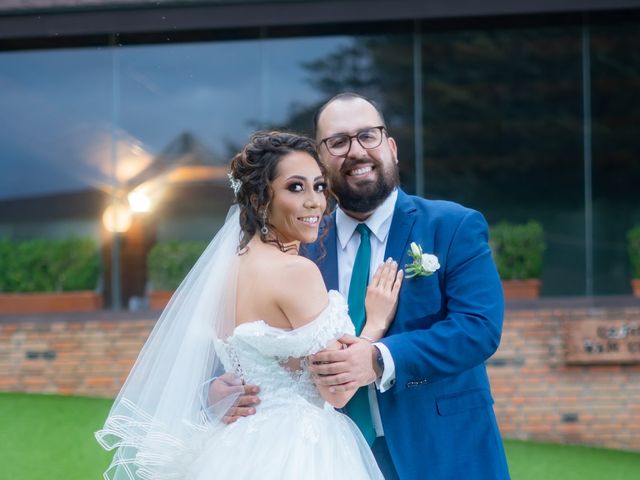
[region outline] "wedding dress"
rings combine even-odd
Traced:
[[[113,459],[103,477],[107,480],[144,480],[343,479],[354,480],[383,479],[368,445],[352,421],[323,401],[311,380],[304,358],[322,349],[344,334],[354,332],[344,298],[336,291],[329,292],[329,304],[315,320],[300,328],[287,330],[272,327],[260,320],[235,326],[235,312],[240,231],[238,206],[231,209],[226,221],[173,296],[144,345],[102,428],[94,436],[106,450],[116,450]],[[213,405],[203,405],[202,393],[211,376],[232,373],[261,388],[255,415],[241,418],[227,426],[221,419],[243,392],[242,386]],[[289,369],[290,359],[301,359],[299,370]]]
[[[321,480],[334,479],[365,480],[383,478],[368,445],[353,422],[322,399],[311,378],[304,360],[297,371],[290,370],[283,364],[291,358],[302,358],[320,350],[345,333],[355,334],[344,299],[337,291],[330,291],[329,304],[315,320],[300,328],[288,330],[273,327],[260,320],[239,325],[228,340],[217,345],[217,349],[223,349],[222,359],[227,371],[234,371],[248,383],[260,385],[260,402],[255,415],[242,418],[230,425],[215,424],[203,433],[203,446],[198,457],[190,467],[188,478],[195,480],[250,478],[282,480],[314,479]]]

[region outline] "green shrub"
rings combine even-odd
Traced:
[[[8,266],[9,258],[11,257],[12,245],[10,241],[6,239],[0,239],[0,292],[4,292],[8,287]]]
[[[506,222],[501,222],[491,228],[491,244],[495,261],[500,275],[502,279],[523,279],[540,278],[543,262],[543,256],[546,246],[544,241],[542,225],[538,222],[531,220],[525,224],[513,224]]]
[[[184,241],[168,241],[157,243],[150,251],[147,257],[147,268],[148,278],[152,289],[157,291],[164,290],[175,290],[193,266],[206,247],[206,242]]]
[[[22,241],[0,240],[0,292],[55,292],[85,290],[96,290],[100,273],[100,261],[97,244],[93,240],[73,237],[62,240],[52,240],[38,239]]]
[[[628,241],[628,251],[630,259],[631,265],[632,277],[640,279],[640,226],[637,226],[629,230],[627,235]]]

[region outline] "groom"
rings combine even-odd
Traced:
[[[339,200],[339,207],[334,216],[335,223],[324,238],[325,257],[317,244],[309,249],[308,256],[317,261],[328,289],[339,289],[346,297],[354,286],[350,278],[363,264],[358,259],[361,244],[365,244],[369,262],[364,268],[371,272],[386,258],[393,257],[401,267],[414,262],[408,252],[413,241],[422,251],[436,256],[440,266],[433,275],[420,275],[404,279],[395,319],[384,338],[374,343],[362,338],[345,336],[341,341],[347,349],[316,353],[310,367],[318,383],[340,389],[364,387],[365,416],[356,421],[365,434],[370,435],[374,452],[386,478],[447,480],[452,479],[494,480],[509,479],[509,474],[501,439],[492,406],[493,402],[484,362],[496,351],[500,340],[503,317],[503,299],[501,286],[487,241],[487,224],[480,213],[450,202],[428,200],[408,195],[398,188],[397,146],[393,138],[389,136],[381,113],[372,102],[356,94],[345,93],[336,96],[321,107],[315,117],[315,133],[320,155],[328,167],[331,185]],[[363,222],[368,228],[358,227]]]
[[[372,343],[363,338],[345,336],[341,341],[347,349],[316,354],[310,367],[318,383],[341,389],[363,387],[356,396],[364,400],[364,409],[347,409],[368,439],[386,479],[479,480],[504,480],[510,477],[493,409],[489,383],[484,363],[497,349],[502,331],[503,301],[501,286],[487,242],[487,224],[479,213],[451,202],[433,201],[407,195],[398,188],[397,145],[388,135],[382,114],[370,101],[356,94],[345,93],[336,96],[321,107],[315,117],[315,131],[320,153],[329,170],[331,183],[340,205],[324,240],[325,257],[317,244],[308,249],[307,255],[317,261],[328,289],[338,289],[349,299],[353,275],[361,278],[360,245],[368,246],[369,273],[384,259],[392,256],[401,267],[413,262],[408,253],[413,242],[425,252],[436,256],[440,266],[433,275],[404,278],[395,319],[382,341]],[[230,423],[240,417],[253,414],[259,401],[259,386],[245,385],[239,404],[224,420]],[[224,382],[213,382],[211,387],[224,386]],[[369,244],[360,240],[368,235]]]

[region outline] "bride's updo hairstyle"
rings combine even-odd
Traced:
[[[235,193],[236,201],[240,208],[240,225],[242,233],[239,249],[243,250],[254,235],[258,232],[262,241],[268,243],[274,243],[283,251],[289,250],[278,238],[278,233],[269,222],[268,211],[273,194],[271,186],[278,173],[277,168],[280,161],[283,157],[292,152],[305,152],[315,160],[322,174],[326,177],[326,168],[320,160],[316,150],[315,142],[309,138],[294,134],[274,131],[272,132],[258,132],[252,135],[249,141],[242,150],[232,158],[230,177]],[[263,221],[266,217],[266,228],[275,235],[264,234],[261,230],[264,226]],[[325,196],[329,196],[328,189],[324,189]]]

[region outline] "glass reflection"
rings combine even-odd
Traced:
[[[640,122],[640,112],[637,107],[640,101],[640,58],[637,53],[637,47],[640,43],[640,30],[637,24],[618,24],[591,27],[592,98],[593,190],[594,218],[594,288],[596,294],[617,294],[630,292],[631,269],[627,249],[627,232],[635,225],[640,225],[640,138],[637,133]]]
[[[520,223],[532,219],[543,223],[547,245],[542,276],[543,293],[547,295],[565,295],[584,294],[584,244],[583,175],[580,98],[580,30],[573,28],[542,28],[538,29],[475,30],[471,31],[429,33],[424,36],[423,45],[425,180],[428,196],[450,199],[482,211],[491,225],[503,220]]]
[[[585,291],[585,236],[581,101],[581,27],[561,27],[436,31],[422,34],[422,65],[414,65],[413,36],[393,34],[284,38],[121,47],[0,52],[0,107],[7,122],[0,131],[0,238],[59,238],[73,234],[92,237],[102,243],[105,280],[108,276],[110,237],[101,220],[107,205],[126,205],[134,212],[122,242],[124,299],[146,294],[146,254],[156,242],[209,240],[221,224],[232,199],[226,176],[228,162],[255,129],[283,128],[310,134],[312,114],[323,101],[341,91],[356,91],[379,101],[390,133],[398,142],[402,184],[410,192],[415,191],[414,84],[414,68],[421,68],[425,183],[427,197],[455,200],[483,212],[490,222],[539,220],[544,226],[547,246],[542,277],[544,295],[583,295]],[[639,144],[636,139],[638,83],[640,67],[631,47],[639,42],[637,24],[591,27],[595,294],[628,293],[630,275],[625,236],[630,227],[640,223]]]

